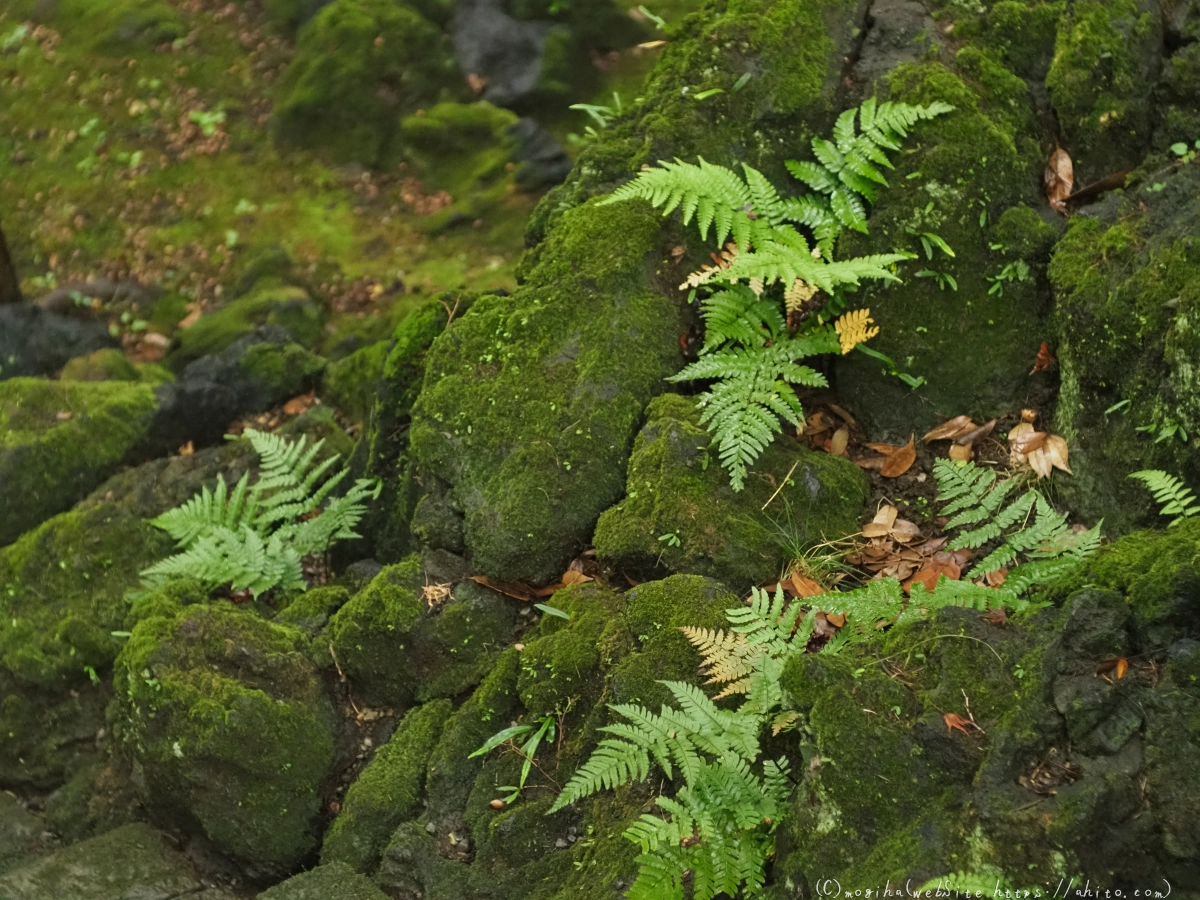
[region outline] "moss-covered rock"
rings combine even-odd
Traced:
[[[275,114],[275,137],[285,145],[322,149],[341,162],[353,160],[370,165],[380,164],[396,151],[395,140],[400,116],[437,100],[460,77],[444,33],[408,5],[389,0],[334,0],[305,25],[298,37],[297,52],[281,80]]]
[[[387,900],[386,896],[368,879],[343,863],[336,862],[321,865],[301,874],[296,875],[258,895],[257,900],[327,900],[335,897],[339,900]]]
[[[464,534],[476,569],[493,576],[544,583],[556,576],[587,538],[598,514],[620,496],[628,445],[644,405],[679,361],[677,341],[678,315],[671,303],[644,285],[646,258],[658,232],[657,216],[639,204],[604,207],[591,206],[569,213],[547,243],[524,288],[513,297],[482,297],[430,348],[424,387],[413,411],[411,450],[421,470],[450,485],[453,502],[464,511]]]
[[[376,388],[382,373],[390,342],[381,341],[362,348],[330,364],[325,371],[322,384],[321,394],[323,401],[332,405],[359,423],[365,423],[368,419],[375,402]]]
[[[431,608],[422,593],[427,581],[420,559],[415,555],[380,572],[369,585],[349,600],[331,619],[328,631],[339,664],[363,693],[377,705],[403,707],[412,702],[454,696],[472,687],[489,671],[499,651],[511,639],[516,604],[469,581],[456,586],[451,600]]]
[[[1092,0],[1071,4],[1059,22],[1053,62],[1045,81],[1070,153],[1076,161],[1076,183],[1086,184],[1137,164],[1151,141],[1154,110],[1151,100],[1162,65],[1163,39],[1163,12],[1157,4],[1125,0]]]
[[[350,596],[346,588],[339,586],[324,586],[310,589],[294,599],[273,618],[276,623],[298,627],[315,632],[324,626],[330,617],[348,601]]]
[[[699,423],[699,412],[692,398],[667,393],[650,402],[646,423],[638,437],[630,460],[625,499],[601,515],[593,538],[598,557],[639,579],[660,566],[672,571],[708,575],[739,591],[778,578],[790,555],[807,544],[837,539],[856,530],[868,488],[860,469],[844,459],[808,451],[787,435],[776,439],[753,466],[744,491],[733,492],[706,430]],[[777,515],[761,511],[773,494]],[[785,477],[788,482],[776,493]]]
[[[143,441],[156,402],[148,385],[119,382],[55,382],[30,378],[14,378],[0,383],[0,485],[0,547],[13,541],[21,534],[72,505],[99,484]]]
[[[826,876],[853,885],[910,879],[915,883],[960,871],[986,872],[1029,887],[1076,875],[1122,888],[1194,860],[1198,851],[1191,831],[1200,819],[1195,783],[1197,711],[1196,569],[1200,545],[1197,527],[1132,535],[1107,548],[1048,596],[1064,598],[1061,608],[1044,609],[1021,624],[995,625],[971,610],[945,609],[924,623],[897,628],[886,637],[881,655],[855,650],[837,657],[804,655],[789,662],[783,686],[806,716],[803,782],[782,828],[774,876],[783,891],[807,891]],[[1156,659],[1140,671],[1136,661],[1122,678],[1103,677],[1105,659]],[[956,730],[950,713],[977,723]]]
[[[409,527],[414,508],[420,498],[419,487],[414,481],[408,450],[412,408],[424,378],[426,354],[430,346],[445,327],[449,317],[448,309],[468,309],[474,298],[455,295],[443,295],[413,310],[398,324],[388,347],[374,397],[370,431],[367,436],[368,452],[367,471],[369,475],[381,478],[384,486],[365,533],[371,535],[377,558],[386,562],[397,561],[414,549]]]
[[[117,2],[98,5],[84,4],[71,4],[80,7],[76,14],[84,18],[92,30],[98,48],[111,53],[128,53],[132,50],[154,48],[182,37],[188,32],[175,7],[161,0],[119,0]]]
[[[394,828],[419,810],[419,803],[424,786],[426,765],[453,707],[449,701],[437,700],[409,711],[396,730],[350,787],[338,815],[325,835],[321,856],[323,862],[343,862],[361,873],[374,870]]]
[[[171,550],[172,542],[167,535],[109,502],[60,514],[0,551],[0,785],[55,787],[68,765],[91,745],[103,722],[103,710],[109,696],[100,677],[107,673],[122,644],[111,634],[124,628],[127,609],[124,593],[138,584],[139,571]]]
[[[325,313],[303,288],[283,283],[277,279],[268,277],[259,281],[247,293],[197,320],[194,324],[178,333],[174,346],[167,358],[167,364],[177,371],[202,356],[218,353],[262,325],[277,325],[286,328],[293,339],[305,347],[312,347],[322,335]]]
[[[119,900],[133,896],[161,900],[188,895],[200,896],[202,884],[187,857],[173,847],[165,835],[142,823],[123,826],[101,836],[75,844],[0,877],[0,897],[4,900],[44,900],[51,898],[87,897],[91,900]]]
[[[41,818],[25,808],[15,796],[7,792],[0,792],[0,874],[29,863],[53,849],[53,842],[47,838],[45,824]]]
[[[125,381],[136,382],[140,381],[153,385],[173,379],[170,372],[158,365],[146,363],[134,363],[120,351],[114,348],[104,348],[84,357],[73,358],[64,366],[59,378],[65,381]]]
[[[331,771],[334,750],[332,710],[316,671],[305,655],[302,631],[262,621],[258,616],[225,603],[189,606],[172,618],[157,615],[139,622],[117,662],[115,679],[117,695],[116,715],[121,746],[136,767],[140,790],[153,808],[201,830],[218,849],[240,860],[247,871],[258,876],[284,874],[314,848],[320,788]]]
[[[1041,259],[1002,253],[991,231],[1009,208],[1040,203],[1037,178],[1044,154],[1033,137],[1033,104],[1026,85],[985,51],[971,45],[959,51],[956,72],[937,62],[900,67],[887,80],[888,98],[922,105],[938,100],[952,104],[954,111],[914,128],[870,215],[870,234],[845,236],[838,247],[841,258],[900,249],[920,254],[919,260],[901,267],[902,285],[873,284],[860,291],[854,303],[868,307],[882,331],[870,346],[890,356],[901,370],[928,380],[915,392],[862,353],[839,358],[836,383],[843,401],[872,434],[901,442],[943,420],[963,414],[990,418],[1048,398],[1032,393],[1041,383],[1028,377],[1040,341],[1052,337],[1042,320],[1048,300],[1044,283],[1037,278]],[[952,259],[939,250],[928,260],[919,239],[922,232],[937,233],[956,252]],[[919,270],[951,275],[957,286],[940,288],[932,277],[916,277]]]
[[[1056,249],[1049,271],[1055,292],[1062,383],[1054,425],[1070,441],[1075,477],[1063,480],[1063,498],[1087,520],[1104,518],[1110,534],[1146,521],[1153,508],[1148,490],[1125,477],[1134,469],[1162,468],[1200,487],[1200,335],[1200,250],[1194,239],[1200,169],[1191,164],[1164,178],[1161,189],[1107,200],[1096,217],[1076,219]]]

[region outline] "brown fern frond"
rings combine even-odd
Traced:
[[[720,684],[739,681],[753,672],[755,659],[762,650],[752,645],[741,634],[683,625],[680,629],[702,656],[700,672],[707,677],[706,684]]]
[[[705,284],[718,274],[729,267],[739,254],[736,244],[731,241],[727,243],[719,255],[715,252],[709,252],[714,264],[713,266],[705,265],[698,270],[689,274],[684,282],[679,286],[681,290],[698,287]]]
[[[818,292],[818,288],[810,284],[797,277],[785,291],[785,303],[786,309],[789,314],[799,310]]]
[[[742,694],[748,694],[750,689],[750,678],[743,678],[727,685],[717,694],[712,699],[716,701],[730,696]]]

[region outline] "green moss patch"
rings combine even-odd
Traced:
[[[801,449],[792,438],[778,437],[754,465],[744,490],[734,494],[705,429],[699,423],[699,411],[691,398],[664,394],[648,406],[647,421],[635,443],[629,466],[625,499],[604,513],[597,524],[594,541],[598,556],[638,578],[658,568],[710,576],[739,591],[778,578],[783,565],[789,561],[789,550],[855,532],[866,494],[866,481],[859,469],[842,459]],[[761,509],[774,494],[773,509]]]

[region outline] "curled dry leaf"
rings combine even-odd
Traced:
[[[1002,567],[985,574],[984,579],[988,586],[993,587],[1001,587],[1007,578],[1008,571],[1007,567]]]
[[[1068,464],[1068,457],[1069,451],[1065,439],[1058,435],[1051,434],[1047,437],[1043,451],[1053,467],[1061,469],[1069,474],[1073,474]]]
[[[956,444],[964,446],[972,446],[978,441],[990,434],[996,424],[997,420],[993,419],[988,422],[958,435],[953,439]]]
[[[784,587],[790,586],[797,596],[802,597],[807,597],[826,593],[825,588],[820,584],[814,580],[801,575],[794,570]]]
[[[471,576],[471,580],[484,586],[510,597],[527,602],[536,602],[541,596],[536,590],[529,586],[518,582],[509,582],[492,579],[482,575]]]
[[[1048,436],[1046,432],[1027,430],[1023,430],[1018,434],[1014,432],[1023,425],[1032,430],[1032,426],[1022,423],[1014,428],[1013,432],[1009,436],[1009,441],[1012,452],[1020,454],[1027,454],[1042,447],[1046,442]]]
[[[1044,185],[1049,205],[1056,210],[1064,214],[1066,213],[1066,201],[1071,195],[1073,187],[1073,166],[1070,156],[1061,147],[1057,147],[1051,155],[1044,173]]]
[[[840,427],[834,433],[829,442],[828,451],[831,455],[840,456],[846,455],[846,450],[849,439],[849,433],[847,427]]]
[[[1047,370],[1057,366],[1057,361],[1050,351],[1048,343],[1043,341],[1037,354],[1034,365],[1029,374],[1032,375],[1038,372]]]
[[[923,440],[927,441],[947,439],[953,439],[977,427],[969,417],[964,415],[960,415],[939,425],[924,435]]]
[[[887,456],[880,471],[884,477],[893,478],[904,474],[911,468],[915,461],[916,455],[914,443],[914,438],[911,434],[908,443]]]
[[[950,459],[957,461],[968,461],[972,459],[974,455],[974,451],[972,446],[955,443],[950,446],[949,455]]]
[[[960,731],[965,735],[970,735],[965,726],[969,725],[973,725],[973,723],[954,713],[945,713],[943,718],[948,730],[948,735],[954,728]]]
[[[826,620],[832,625],[840,629],[845,625],[846,618],[846,614],[832,614],[826,613],[825,616]]]
[[[864,445],[872,450],[885,456],[890,455],[901,447],[888,443],[873,443],[869,442]]]

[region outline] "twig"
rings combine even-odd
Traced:
[[[788,472],[775,491],[762,507],[760,511],[764,511],[775,498],[782,490],[799,464],[799,458],[793,464],[791,468]]]
[[[455,316],[461,300],[461,296],[455,298],[456,300],[453,309],[451,309],[444,299],[439,298],[439,301],[447,311],[448,317],[445,329],[448,329]]]

